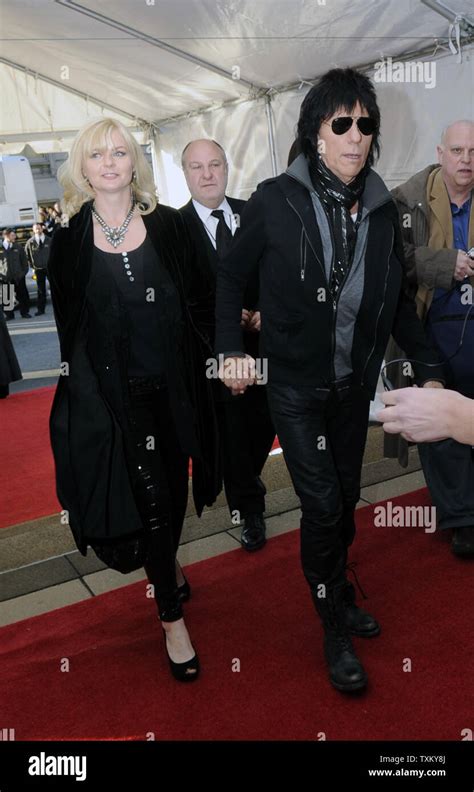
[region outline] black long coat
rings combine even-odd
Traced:
[[[23,378],[16,354],[9,334],[5,318],[2,310],[0,306],[0,385],[5,386],[12,382],[19,380]]]
[[[65,510],[78,548],[84,555],[91,540],[122,538],[141,533],[142,525],[129,473],[129,451],[133,446],[128,419],[127,357],[128,343],[126,315],[119,291],[113,283],[107,284],[109,299],[100,301],[87,287],[90,279],[93,248],[93,228],[90,201],[70,221],[69,227],[58,229],[53,238],[48,268],[52,299],[60,343],[62,372],[55,395],[50,418],[50,434],[56,469],[57,497]],[[206,328],[211,325],[212,293],[181,217],[177,211],[165,206],[158,206],[154,212],[143,217],[147,232],[178,293],[182,317],[178,325],[168,325],[162,311],[159,317],[165,342],[167,377],[171,406],[182,451],[193,458],[193,494],[197,512],[201,514],[204,505],[212,505],[221,488],[216,423],[209,380],[205,377],[205,361],[211,352]],[[146,283],[166,297],[166,287],[151,264],[145,272]]]

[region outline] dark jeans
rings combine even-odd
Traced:
[[[226,497],[230,512],[238,511],[241,519],[250,513],[262,514],[265,510],[265,498],[266,490],[260,476],[273,443],[275,432],[270,414],[265,387],[253,385],[247,390],[244,396],[236,396],[216,403],[223,468],[223,478]]]
[[[47,273],[46,269],[36,269],[35,271],[37,282],[37,308],[38,312],[43,313],[45,312],[46,300],[46,281]]]
[[[354,511],[360,495],[360,482],[362,463],[368,428],[369,395],[359,387],[352,386],[339,390],[322,391],[310,386],[298,387],[270,383],[267,387],[270,410],[295,490],[301,502],[301,556],[303,572],[312,591],[320,584],[333,585],[343,581],[348,546],[352,543],[355,533]]]
[[[436,507],[438,527],[441,529],[474,526],[474,451],[471,446],[459,443],[451,438],[446,440],[418,445],[420,460],[433,503]]]
[[[177,595],[175,564],[187,503],[188,481],[188,457],[181,452],[170,407],[167,388],[142,385],[138,386],[131,381],[131,407],[129,416],[134,438],[134,460],[135,470],[134,485],[139,495],[142,513],[146,515],[147,527],[151,529],[151,550],[148,561],[144,566],[146,573],[155,590],[155,597],[162,621],[175,621],[182,615]]]

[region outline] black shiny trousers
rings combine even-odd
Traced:
[[[301,502],[301,559],[304,574],[312,592],[321,584],[328,586],[337,585],[343,581],[348,549],[354,538],[355,532],[354,511],[360,495],[360,480],[363,456],[367,435],[370,399],[367,393],[357,386],[342,384],[325,391],[309,386],[294,386],[269,384],[266,391],[273,420],[295,491]]]
[[[183,616],[178,597],[175,564],[187,504],[189,459],[181,451],[169,402],[167,387],[154,385],[150,380],[133,378],[129,381],[131,401],[129,418],[134,440],[134,484],[138,497],[142,517],[151,533],[151,547],[144,567],[149,580],[154,585],[154,594],[161,621],[175,621]]]

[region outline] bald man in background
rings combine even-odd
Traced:
[[[474,243],[474,123],[471,119],[452,123],[443,133],[437,149],[438,164],[429,166],[392,191],[398,206],[403,234],[408,279],[413,285],[419,315],[432,342],[445,365],[446,387],[470,399],[474,398],[474,312],[472,308],[474,284]],[[425,477],[437,512],[439,528],[453,528],[452,551],[459,556],[474,556],[474,456],[470,447],[452,438],[427,444],[420,443],[419,452]]]
[[[266,542],[266,528],[264,518],[266,490],[260,476],[272,446],[275,434],[267,402],[265,385],[253,386],[242,396],[233,396],[220,381],[215,381],[215,396],[225,492],[233,524],[244,522],[241,534],[241,546],[248,551],[260,550]],[[211,284],[215,298],[217,267],[232,243],[233,237],[239,230],[244,201],[226,196],[228,165],[225,151],[218,142],[207,139],[198,139],[187,144],[182,154],[182,167],[192,199],[180,209],[199,253],[199,262],[207,261],[208,269],[207,278]],[[260,322],[258,307],[258,279],[257,274],[246,290],[241,323],[244,331],[245,351],[254,358],[258,357]],[[214,348],[214,325],[210,330],[210,344]]]

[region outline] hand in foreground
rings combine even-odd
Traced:
[[[377,414],[377,420],[381,421],[386,432],[395,434],[400,433],[402,437],[411,442],[426,442],[442,440],[453,436],[457,439],[454,423],[460,408],[460,403],[464,401],[461,395],[454,391],[429,388],[406,388],[381,393],[380,396],[386,407]]]
[[[250,355],[246,354],[245,357],[229,357],[225,358],[219,369],[218,375],[221,380],[231,391],[233,395],[242,395],[245,391],[247,387],[254,384],[256,380],[255,360]]]

